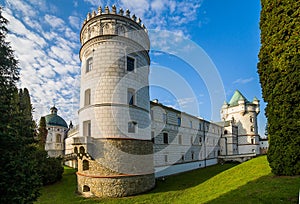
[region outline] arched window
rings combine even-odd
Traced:
[[[250,122],[253,123],[253,116],[250,116]]]
[[[56,143],[61,143],[61,136],[62,135],[58,134],[56,136]]]
[[[226,130],[224,130],[224,135],[228,134],[228,131]]]
[[[129,88],[127,91],[127,100],[129,105],[135,105],[136,104],[135,91],[134,89]]]
[[[82,155],[83,154],[85,153],[85,149],[82,145],[79,149],[79,151]]]
[[[78,148],[76,147],[74,147],[74,153],[78,154],[76,153],[78,153]]]
[[[90,187],[86,185],[84,185],[83,188],[83,192],[90,192]]]
[[[85,90],[85,94],[84,103],[85,106],[88,105],[92,104],[91,103],[91,91],[92,90],[89,89]]]
[[[182,142],[182,135],[179,135],[178,138],[178,144],[180,144],[181,146]]]
[[[87,160],[83,160],[83,165],[82,163],[83,167],[82,165],[83,171],[88,170],[89,170],[89,161]]]

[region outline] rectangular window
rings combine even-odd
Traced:
[[[127,101],[129,105],[135,105],[136,104],[135,97],[135,90],[133,89],[128,89],[127,94]]]
[[[199,128],[200,132],[202,129],[202,125],[203,124],[199,123]]]
[[[152,143],[155,143],[155,132],[153,131],[151,131],[151,139]]]
[[[91,57],[87,59],[86,64],[86,73],[92,70],[93,62],[93,58]]]
[[[133,121],[129,122],[128,123],[128,133],[136,133],[136,129],[137,123]]]
[[[131,57],[127,57],[127,71],[131,71],[129,72],[134,71],[135,67],[135,59]]]
[[[85,92],[84,105],[87,106],[85,105],[90,105],[91,103],[91,90],[89,89],[88,88]]]
[[[178,117],[178,126],[181,126],[181,117]]]
[[[88,121],[84,121],[83,124],[83,132],[84,136],[91,136],[91,122],[89,119]]]
[[[168,155],[164,155],[164,159],[167,164],[168,161]]]
[[[168,133],[163,133],[163,140],[164,144],[168,144]]]
[[[193,128],[193,124],[191,120],[190,123],[190,128]]]
[[[167,114],[165,113],[163,113],[162,117],[163,115],[163,122],[166,123],[167,123]]]
[[[152,122],[154,119],[154,111],[152,110],[150,110],[150,114]]]
[[[180,144],[181,146],[182,142],[182,135],[179,135],[178,138],[178,144]]]

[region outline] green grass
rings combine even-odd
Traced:
[[[43,188],[41,192],[42,194],[37,203],[65,203],[82,203],[86,204],[99,203],[131,203],[152,203],[198,203],[262,203],[297,203],[300,184],[300,177],[279,177],[272,174],[266,159],[266,155],[238,165],[232,164],[217,165],[197,170],[168,177],[165,181],[157,181],[156,188],[149,192],[144,194],[123,198],[89,199],[83,198],[75,193],[76,187],[76,179],[75,170],[66,167],[63,178],[60,182]]]

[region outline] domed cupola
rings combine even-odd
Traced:
[[[46,115],[45,117],[46,121],[46,125],[49,126],[58,126],[66,128],[68,128],[68,126],[65,120],[58,115],[57,116],[57,111],[58,111],[56,107],[54,106],[50,108],[51,114]]]

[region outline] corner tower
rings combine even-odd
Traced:
[[[114,5],[111,10],[107,6],[103,11],[100,6],[97,12],[89,13],[83,24],[80,34],[80,39],[82,46],[80,51],[81,69],[81,76],[79,122],[79,137],[74,138],[73,143],[74,151],[78,157],[78,191],[86,196],[109,197],[118,197],[136,194],[149,190],[155,186],[153,159],[153,145],[151,141],[151,128],[149,114],[150,107],[149,96],[149,83],[148,79],[150,60],[149,53],[150,43],[146,28],[135,15],[131,15],[128,9],[125,13],[121,8],[118,12]]]
[[[257,121],[257,116],[260,112],[259,101],[255,96],[252,102],[248,101],[237,89],[229,102],[230,103],[224,103],[221,110],[221,117],[223,121],[228,121],[233,126],[237,127],[237,152],[232,154],[246,154],[253,153],[258,154],[260,153],[259,146],[259,139]],[[230,130],[231,126],[227,127],[224,127],[226,132],[223,134],[232,134],[234,133]]]

